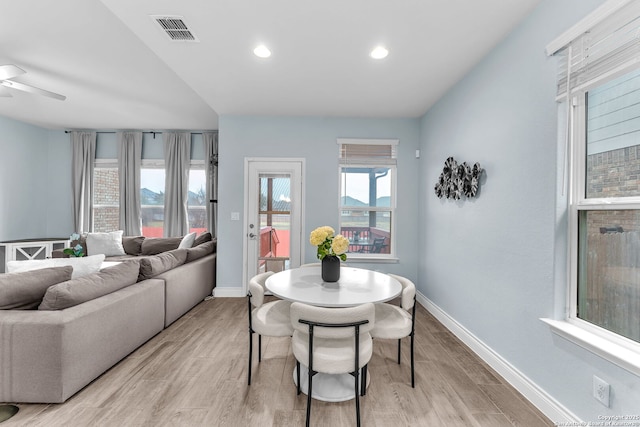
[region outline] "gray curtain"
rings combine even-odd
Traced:
[[[131,132],[117,132],[119,183],[119,225],[126,236],[138,236],[142,234],[141,219],[140,178],[140,172],[142,152],[142,132],[138,131]]]
[[[206,206],[209,229],[213,237],[217,237],[217,219],[218,175],[218,131],[212,132],[203,132],[203,137],[205,164],[205,171],[207,179],[207,185],[206,192],[207,204]]]
[[[73,212],[74,232],[80,233],[93,231],[92,201],[93,185],[93,175],[96,147],[96,132],[86,132],[72,131],[70,135],[72,150],[72,192],[73,196],[72,205]]]
[[[188,223],[188,212],[187,208],[188,196],[188,184],[190,157],[191,137],[190,132],[163,132],[165,168],[165,188],[164,211],[164,237],[181,236],[187,234],[189,230]]]

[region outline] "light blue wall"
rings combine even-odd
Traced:
[[[219,193],[218,258],[217,287],[242,287],[243,235],[243,221],[231,221],[231,212],[244,213],[244,157],[289,157],[306,159],[304,237],[317,226],[330,225],[337,229],[338,195],[338,161],[337,138],[396,138],[400,140],[398,159],[398,205],[397,210],[398,264],[356,264],[363,267],[402,274],[417,280],[417,243],[415,236],[418,225],[418,204],[415,196],[418,190],[418,160],[414,157],[419,141],[419,119],[357,119],[293,117],[221,116],[219,122],[220,127],[219,140]],[[314,251],[305,238],[305,262],[314,262]]]
[[[52,237],[65,237],[72,232],[70,173],[70,149],[68,136],[61,132],[52,131],[0,116],[0,240],[11,240],[25,238]]]
[[[117,140],[115,132],[98,132],[96,139],[96,158],[101,159],[117,159]],[[160,131],[154,135],[153,133],[145,132],[143,134],[142,159],[164,159],[163,142],[163,133]],[[203,139],[201,133],[195,133],[191,135],[191,160],[203,160],[204,156]]]
[[[566,271],[566,203],[559,194],[557,126],[557,105],[555,101],[556,59],[545,56],[545,45],[601,4],[602,0],[546,0],[474,69],[427,113],[421,120],[420,216],[419,289],[424,295],[564,406],[584,420],[598,421],[598,415],[637,414],[640,407],[640,379],[578,347],[554,336],[538,318],[552,317],[562,310],[556,295],[564,295]],[[470,162],[479,162],[486,170],[479,198],[464,202],[437,199],[432,189],[448,156]],[[612,385],[612,405],[609,410],[592,398],[592,377],[595,373]]]

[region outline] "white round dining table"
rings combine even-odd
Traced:
[[[336,282],[324,282],[321,277],[321,268],[319,263],[318,266],[303,267],[283,271],[273,274],[266,280],[265,287],[274,295],[285,300],[305,303],[311,305],[327,307],[349,307],[367,303],[380,303],[388,301],[400,295],[402,288],[401,284],[394,278],[383,273],[357,268],[341,266],[340,271],[340,279]],[[333,374],[318,373],[314,376],[312,397],[318,400],[334,402],[350,400],[355,397],[353,378],[350,374],[337,375]],[[307,367],[301,364],[300,389],[307,395],[308,386]],[[293,379],[296,384],[296,373],[294,368]],[[368,374],[366,388],[371,378]]]
[[[321,277],[320,263],[318,266],[305,267],[292,269],[279,272],[272,275],[266,280],[265,286],[273,295],[286,300],[324,307],[348,307],[368,303],[378,303],[388,301],[398,296],[402,290],[401,284],[394,278],[384,273],[363,269],[344,266],[340,267],[340,279],[336,282],[324,282]]]

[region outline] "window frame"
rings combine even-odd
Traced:
[[[553,328],[554,332],[616,364],[635,373],[640,375],[640,343],[578,317],[578,277],[581,266],[579,260],[579,232],[580,212],[585,211],[640,210],[640,196],[618,197],[586,198],[587,133],[587,97],[588,91],[635,70],[638,66],[626,68],[603,78],[595,80],[572,92],[571,103],[567,108],[571,108],[570,132],[568,152],[569,156],[569,186],[568,209],[569,213],[568,248],[569,252],[567,298],[565,318],[566,324],[548,319],[543,319]]]
[[[349,210],[350,206],[342,206],[343,168],[347,167],[358,168],[389,168],[390,184],[389,206],[364,206],[352,207],[356,210],[371,212],[390,212],[391,217],[389,226],[390,230],[389,253],[360,253],[358,252],[348,253],[347,261],[364,262],[399,262],[396,251],[397,215],[397,151],[399,144],[399,139],[363,139],[337,138],[338,152],[338,190],[337,194],[338,202],[338,233],[342,228],[342,211]],[[344,144],[377,145],[385,145],[392,146],[392,150],[394,154],[393,161],[382,161],[354,162],[347,165],[343,163],[340,156],[341,149]]]

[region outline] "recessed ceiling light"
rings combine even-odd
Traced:
[[[387,49],[381,46],[378,46],[372,50],[370,54],[371,57],[375,59],[381,59],[385,58],[388,54],[389,53]]]
[[[264,45],[259,45],[253,51],[255,55],[261,58],[267,58],[271,56],[271,51]]]

